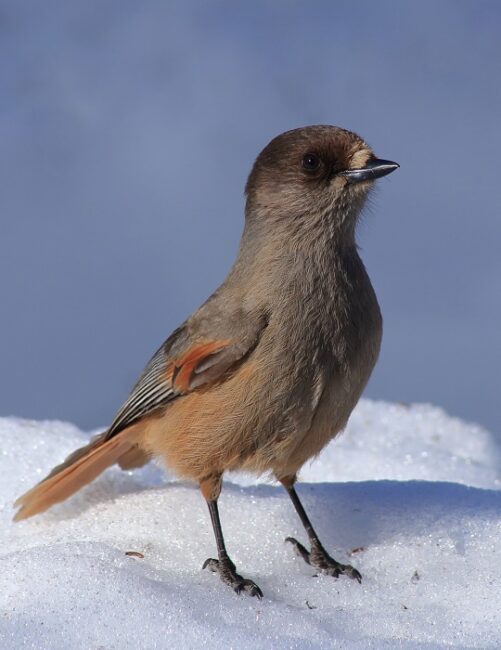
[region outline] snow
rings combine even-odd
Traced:
[[[131,473],[112,468],[69,501],[38,517],[12,525],[12,501],[89,436],[70,424],[0,418],[1,451],[0,456],[0,648],[78,649],[229,648],[376,648],[501,648],[501,532],[500,449],[495,437],[480,427],[450,417],[434,406],[360,402],[344,434],[303,470],[299,493],[324,543],[338,560],[350,562],[363,573],[362,586],[349,579],[315,575],[313,570],[296,557],[283,539],[290,534],[305,542],[305,535],[282,487],[240,476],[229,476],[219,504],[228,547],[240,573],[255,580],[264,592],[263,601],[233,594],[215,575],[201,569],[202,562],[216,552],[205,504],[196,487],[171,477],[153,464]]]

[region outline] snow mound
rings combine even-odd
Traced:
[[[112,468],[70,500],[43,515],[16,525],[10,523],[13,500],[88,437],[70,424],[0,418],[2,449],[0,456],[0,648],[80,649],[227,648],[374,648],[501,647],[501,529],[500,450],[493,436],[479,427],[451,418],[435,407],[398,405],[361,401],[344,434],[303,470],[299,493],[326,546],[337,559],[354,564],[364,575],[363,583],[317,575],[296,557],[283,539],[290,534],[304,541],[306,537],[283,489],[263,482],[257,485],[236,474],[225,485],[220,502],[222,521],[229,551],[242,574],[255,579],[264,592],[263,601],[233,594],[215,575],[201,569],[202,561],[216,552],[205,504],[196,487],[170,478],[154,464],[132,473]]]

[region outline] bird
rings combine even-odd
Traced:
[[[329,125],[312,125],[284,132],[271,140],[256,158],[245,187],[245,220],[237,256],[222,285],[168,337],[152,357],[109,428],[72,454],[15,502],[15,521],[30,517],[67,498],[116,462],[123,469],[139,468],[155,456],[180,477],[196,482],[207,504],[217,546],[217,558],[209,558],[202,564],[236,592],[260,598],[264,595],[256,582],[239,574],[228,552],[222,530],[218,506],[224,472],[238,470],[267,475],[284,485],[308,537],[310,550],[292,536],[287,538],[297,555],[317,571],[336,577],[344,575],[361,583],[359,570],[333,559],[322,544],[300,500],[295,486],[300,468],[344,429],[378,359],[382,334],[382,319],[378,301],[356,245],[356,227],[374,181],[398,169],[398,163],[377,158],[367,143],[352,131]]]

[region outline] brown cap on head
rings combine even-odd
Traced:
[[[353,194],[366,193],[373,180],[392,171],[399,166],[394,162],[378,160],[364,140],[354,133],[334,126],[320,125],[300,128],[283,133],[272,140],[259,155],[248,178],[245,191],[251,206],[279,210],[284,207],[290,212],[304,212],[314,204],[320,208],[332,204],[336,197],[347,192]]]

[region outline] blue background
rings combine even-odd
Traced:
[[[271,137],[287,129],[314,123],[333,123],[360,133],[381,157],[399,161],[402,169],[381,181],[358,232],[362,253],[378,294],[386,323],[381,359],[365,394],[393,401],[428,401],[495,429],[499,427],[499,392],[501,292],[500,234],[501,3],[484,1],[180,2],[80,1],[0,2],[0,305],[0,414],[69,419],[88,429],[108,423],[157,345],[222,281],[233,259],[242,227],[243,187],[254,158]]]

